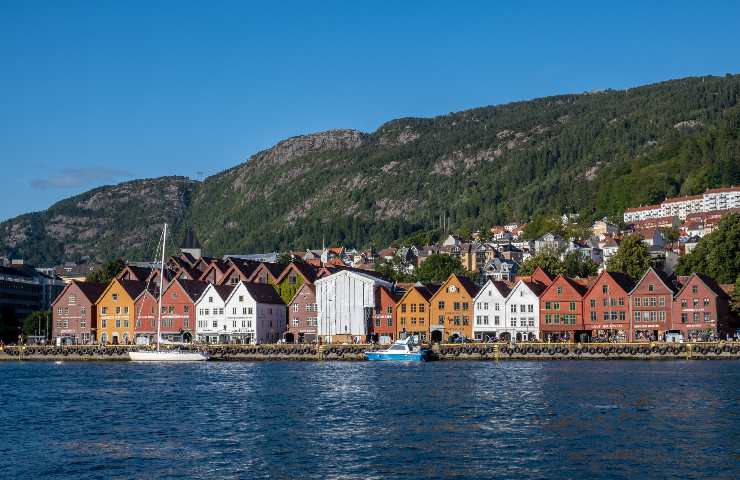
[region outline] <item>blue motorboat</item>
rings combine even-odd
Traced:
[[[424,361],[428,359],[430,351],[421,347],[412,345],[412,336],[408,338],[396,341],[387,350],[380,350],[364,352],[367,356],[368,360],[380,360],[403,361]]]

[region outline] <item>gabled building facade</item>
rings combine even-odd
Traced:
[[[734,334],[734,324],[730,309],[730,300],[728,296],[713,279],[702,274],[694,273],[688,279],[674,297],[671,324],[671,330],[681,332],[687,341],[708,341],[723,338]]]
[[[395,308],[396,316],[396,339],[404,338],[407,335],[413,335],[418,336],[421,341],[429,341],[429,337],[431,321],[431,316],[430,299],[438,289],[440,285],[434,284],[426,284],[418,283],[408,289],[397,303]]]
[[[286,341],[290,343],[304,343],[316,341],[317,337],[318,313],[318,306],[316,300],[315,286],[311,283],[303,283],[298,289],[288,303],[288,324],[285,336]]]
[[[474,306],[474,310],[473,314],[475,319],[472,330],[474,339],[481,341],[490,341],[499,339],[503,333],[508,332],[506,317],[506,300],[511,290],[509,286],[503,282],[494,281],[489,279],[482,288],[473,300]]]
[[[657,340],[661,338],[665,332],[671,328],[672,312],[672,302],[675,291],[670,280],[661,272],[650,267],[629,294],[632,317],[630,340],[644,341]]]
[[[57,297],[52,304],[52,339],[61,343],[84,344],[96,342],[97,315],[96,302],[108,285],[102,283],[84,282],[72,280]]]
[[[452,273],[430,300],[431,306],[431,315],[430,336],[432,342],[439,342],[462,337],[467,338],[473,338],[472,320],[474,311],[473,306],[473,300],[477,294],[479,289],[469,278]]]
[[[584,331],[583,314],[583,299],[587,289],[574,281],[562,275],[558,275],[542,294],[540,298],[540,337],[542,341],[555,342],[563,341],[570,342],[579,341],[587,339],[589,333]]]
[[[387,344],[391,343],[397,339],[397,321],[395,311],[395,307],[402,295],[399,295],[397,291],[381,286],[376,291],[377,298],[370,327],[370,337],[372,341]]]
[[[206,288],[195,303],[196,324],[196,340],[200,342],[213,343],[229,343],[231,338],[228,332],[226,322],[224,309],[226,300],[230,295],[234,287],[233,285],[217,285],[210,283]]]
[[[104,292],[96,301],[98,319],[97,324],[97,341],[102,344],[128,344],[133,343],[135,336],[135,300],[146,287],[147,283],[130,280],[122,280],[114,279],[108,285]]]
[[[603,271],[589,289],[584,298],[584,328],[590,331],[592,341],[627,341],[630,328],[630,309],[629,292],[635,287],[635,281],[627,275],[619,272]]]
[[[234,288],[224,303],[225,330],[223,334],[228,336],[228,343],[243,343],[256,344],[277,342],[285,331],[287,320],[285,304],[277,293],[272,285],[264,283],[239,282]]]

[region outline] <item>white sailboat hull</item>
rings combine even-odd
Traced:
[[[168,351],[141,351],[135,352],[129,352],[129,356],[132,361],[145,361],[168,362],[181,362],[204,361],[208,359],[208,355],[201,352],[190,352]]]

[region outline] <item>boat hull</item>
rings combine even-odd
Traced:
[[[129,356],[130,360],[135,361],[164,362],[183,362],[204,361],[208,359],[208,355],[200,352],[172,352],[141,351],[137,352],[129,352]]]
[[[366,352],[367,360],[374,361],[423,361],[427,360],[427,352],[396,353],[392,353],[383,351],[377,352]]]

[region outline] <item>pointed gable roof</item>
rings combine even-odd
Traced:
[[[195,303],[205,291],[208,286],[206,282],[195,280],[181,279],[179,278],[170,283],[170,285],[164,290],[165,294],[171,288],[176,285],[188,296],[191,301]]]
[[[276,284],[282,282],[287,277],[290,272],[295,272],[301,276],[304,280],[304,283],[308,283],[312,284],[320,276],[321,269],[315,266],[303,263],[299,263],[293,262],[294,263],[289,263],[276,280]]]
[[[286,305],[272,285],[263,283],[241,282],[244,286],[252,298],[258,303],[281,305]]]
[[[701,273],[694,272],[683,284],[678,292],[676,292],[675,296],[678,297],[689,284],[693,278],[696,278],[703,283],[712,292],[719,297],[723,298],[727,298],[729,297],[727,293],[713,278]]]
[[[507,284],[505,282],[488,279],[484,285],[478,292],[475,297],[476,299],[487,289],[489,285],[494,289],[504,298],[508,296],[513,289]]]
[[[127,274],[131,274],[127,276],[133,277],[133,280],[146,281],[152,273],[153,268],[134,265],[126,265],[123,270],[116,275],[116,279],[122,279]]]
[[[536,281],[541,283],[545,285],[549,285],[553,282],[553,278],[538,265],[530,277],[532,281]]]
[[[302,287],[298,288],[288,303],[288,305],[293,304],[295,300],[301,293],[304,289],[304,288],[310,291],[309,292],[315,296],[315,287],[316,286],[311,283],[305,283],[305,282],[300,286]]]
[[[276,282],[278,277],[280,277],[283,272],[288,266],[288,265],[276,263],[264,262],[260,262],[256,269],[252,272],[251,276],[246,280],[249,282],[254,282],[259,276],[263,272],[267,273],[268,278],[274,282]]]
[[[677,291],[670,279],[667,275],[660,271],[655,269],[654,267],[650,267],[636,283],[632,290],[629,292],[630,294],[637,289],[651,272],[655,275],[666,288],[674,295]]]
[[[553,288],[557,288],[554,286],[560,283],[564,283],[574,290],[580,297],[584,297],[588,289],[585,285],[580,284],[566,276],[560,273],[553,281],[545,290],[542,294],[549,292]]]
[[[136,299],[147,287],[147,283],[138,281],[130,280],[119,280],[119,282],[128,295],[132,300]]]
[[[78,287],[81,292],[86,298],[89,302],[94,303],[100,297],[105,290],[107,286],[105,283],[89,282],[81,282],[73,279],[70,285],[74,285]]]
[[[603,270],[590,284],[586,295],[590,294],[596,287],[603,277],[608,277],[612,279],[624,292],[628,294],[635,288],[636,284],[635,280],[625,273],[612,271]]]
[[[530,289],[533,293],[539,297],[544,293],[549,285],[536,281],[522,281],[521,282]]]

